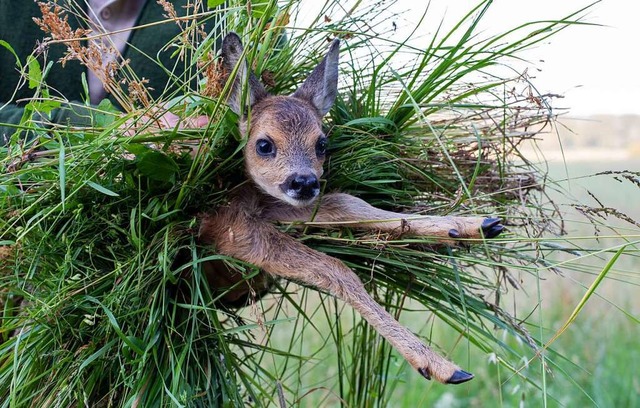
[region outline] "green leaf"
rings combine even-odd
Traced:
[[[128,152],[133,154],[137,156],[140,156],[147,153],[151,151],[152,150],[148,147],[142,144],[136,143],[130,143],[132,144],[128,144],[125,148]]]
[[[221,5],[226,1],[224,0],[208,0],[207,3],[208,8],[215,8]]]
[[[258,18],[262,18],[269,11],[270,5],[270,1],[264,0],[259,0],[256,2],[251,2],[251,17]]]
[[[342,126],[348,127],[352,127],[361,128],[372,131],[375,130],[389,131],[393,131],[397,130],[396,124],[391,120],[387,118],[379,116],[380,117],[371,117],[359,118],[349,121]]]
[[[1,46],[7,49],[16,59],[16,64],[21,70],[22,66],[20,60],[14,49],[12,48],[10,44],[3,40],[0,40],[0,46]]]
[[[59,183],[61,195],[61,201],[63,212],[65,208],[66,194],[66,177],[65,154],[65,146],[63,141],[60,135],[58,135],[59,147],[59,156],[58,160],[59,164],[58,170],[59,178]]]
[[[144,348],[142,343],[137,338],[136,341],[132,340],[132,336],[126,336],[122,330],[117,320],[113,314],[110,309],[109,309],[97,299],[91,296],[87,296],[86,299],[100,306],[107,317],[111,326],[114,330],[119,338],[132,350],[136,353],[140,355],[144,354]]]
[[[622,245],[597,276],[586,292],[562,327],[557,331],[551,339],[547,342],[546,347],[559,338],[561,334],[565,332],[568,328],[576,319],[581,310],[583,309],[587,302],[604,279],[617,261],[620,256],[624,253],[628,245]]]
[[[5,184],[7,185],[0,185],[0,196],[15,196],[19,195],[23,193],[22,190],[21,190],[13,185],[9,184]]]
[[[138,219],[137,212],[138,214],[137,208],[133,208],[129,220],[129,228],[131,240],[136,247],[140,247],[141,243],[138,227]]]
[[[29,102],[35,111],[44,113],[49,114],[55,109],[60,108],[61,102],[56,100],[46,99],[41,100],[36,100]],[[43,88],[43,95],[45,92]]]
[[[54,61],[49,61],[46,65],[42,73],[42,78],[46,78],[49,72],[54,64]],[[44,86],[46,87],[42,87],[41,91],[42,97],[45,100],[50,100],[50,93],[48,87]]]
[[[42,71],[39,62],[32,56],[27,57],[27,63],[29,70],[28,69],[29,87],[31,90],[39,86],[42,81]]]
[[[97,105],[97,111],[94,116],[95,120],[95,125],[98,127],[106,127],[110,125],[115,121],[117,117],[116,115],[120,114],[120,111],[116,108],[114,106],[109,99],[104,99]]]
[[[97,359],[103,357],[106,352],[110,350],[115,343],[117,339],[113,339],[110,341],[82,362],[82,363],[78,369],[78,371],[81,371],[88,366],[94,361]]]
[[[81,77],[81,81],[83,92],[85,96],[87,99],[88,101],[90,93],[89,92],[89,87],[86,74],[85,72],[82,72]]]
[[[136,355],[131,353],[131,350],[135,351],[136,353],[141,355],[146,348],[144,342],[134,336],[127,336],[128,342],[124,343],[122,349],[123,353],[123,357],[130,362],[136,361]]]
[[[106,195],[114,197],[119,197],[119,194],[110,190],[105,187],[101,185],[91,181],[87,181],[86,184],[91,187],[100,192]]]
[[[159,181],[169,182],[173,180],[175,175],[178,170],[178,167],[174,160],[159,151],[151,150],[139,157],[139,159],[136,164],[140,172],[151,179]]]
[[[140,214],[145,218],[155,222],[160,221],[168,217],[176,214],[180,214],[183,210],[177,209],[159,215],[154,217],[148,215],[144,213]]]

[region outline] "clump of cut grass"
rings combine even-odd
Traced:
[[[234,187],[243,182],[241,151],[243,142],[223,102],[229,86],[217,87],[220,74],[212,57],[217,39],[205,40],[196,20],[182,23],[183,32],[176,57],[198,61],[191,76],[204,86],[198,90],[189,88],[190,79],[178,84],[179,91],[155,100],[145,94],[143,79],[131,81],[142,88],[134,93],[112,89],[128,116],[123,117],[105,104],[97,108],[96,123],[87,128],[54,127],[45,131],[28,121],[21,125],[38,136],[31,146],[19,143],[2,149],[0,184],[0,246],[14,248],[11,257],[0,256],[4,302],[0,350],[0,395],[4,406],[40,405],[153,406],[230,406],[309,403],[312,399],[354,406],[386,406],[407,368],[375,332],[333,299],[287,282],[277,282],[272,295],[243,310],[227,310],[215,303],[221,295],[209,286],[201,270],[202,262],[220,260],[243,272],[248,280],[259,272],[254,267],[197,245],[197,215],[225,204]],[[327,2],[309,27],[297,27],[296,18],[303,3],[247,3],[235,0],[202,16],[225,19],[228,29],[245,34],[250,64],[275,93],[292,91],[316,64],[329,37],[344,38],[340,97],[330,114],[331,147],[327,170],[327,188],[353,193],[382,208],[432,214],[489,214],[501,216],[510,228],[506,237],[462,250],[437,247],[427,238],[403,239],[347,230],[296,232],[296,237],[312,247],[341,259],[361,276],[374,296],[403,322],[411,314],[411,328],[438,330],[437,321],[449,327],[456,340],[443,351],[472,347],[494,357],[501,370],[529,387],[546,389],[545,377],[518,366],[541,350],[544,338],[521,320],[526,317],[503,306],[506,287],[520,288],[521,275],[535,275],[538,265],[546,265],[537,238],[559,226],[554,208],[547,207],[542,174],[521,154],[520,145],[543,131],[552,117],[544,95],[537,95],[525,75],[504,78],[488,75],[485,82],[466,83],[472,73],[486,73],[580,19],[580,12],[560,20],[526,24],[497,37],[481,39],[475,30],[492,1],[481,1],[448,32],[437,32],[423,50],[385,34],[383,6],[364,1],[345,13],[337,1]],[[137,127],[133,136],[120,135],[120,125],[156,108],[163,108],[182,92],[174,106],[185,114],[204,112],[215,119],[205,131]],[[318,384],[305,374],[329,360],[328,374]],[[191,155],[171,147],[196,140],[199,148]],[[65,25],[60,5],[42,9],[59,17],[56,24]],[[395,60],[408,53],[413,63],[398,69]],[[129,68],[120,63],[116,77]],[[309,333],[321,341],[308,344]]]

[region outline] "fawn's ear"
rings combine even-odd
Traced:
[[[292,96],[310,101],[316,108],[322,117],[329,111],[335,100],[337,93],[338,69],[339,45],[339,39],[334,39],[327,54],[306,80]]]
[[[249,71],[247,67],[247,63],[243,55],[244,49],[240,37],[235,33],[231,32],[223,38],[222,49],[223,68],[230,79],[235,69],[237,74],[233,77],[233,84],[227,102],[232,111],[241,116],[245,111],[245,101],[250,107],[268,95],[265,89],[254,74]],[[248,88],[243,96],[243,85],[248,82]]]

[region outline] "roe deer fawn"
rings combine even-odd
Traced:
[[[330,109],[337,95],[339,40],[334,40],[327,54],[296,92],[289,96],[271,96],[247,67],[240,38],[231,32],[223,41],[222,49],[223,67],[227,73],[236,72],[228,102],[231,109],[240,115],[240,129],[243,136],[248,138],[244,151],[246,170],[252,183],[235,194],[228,205],[218,209],[215,214],[202,216],[198,238],[202,243],[213,244],[218,252],[253,264],[268,274],[304,283],[328,292],[351,305],[422,375],[428,379],[432,377],[443,383],[456,384],[470,380],[474,376],[431,350],[410,331],[401,325],[366,292],[363,284],[356,274],[339,260],[309,248],[275,227],[273,222],[314,221],[382,231],[400,231],[405,234],[434,237],[440,242],[450,244],[457,238],[483,239],[497,236],[503,229],[499,219],[474,217],[431,217],[401,214],[378,209],[351,195],[338,193],[321,196],[319,204],[313,202],[319,197],[327,140],[322,130],[322,118]],[[249,86],[243,99],[242,86],[246,81]],[[242,114],[245,100],[249,106],[246,115]],[[229,282],[228,278],[220,277],[216,282]],[[205,273],[219,273],[206,268]]]

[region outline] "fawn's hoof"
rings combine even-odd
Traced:
[[[431,380],[431,376],[427,368],[418,368],[418,372],[424,377],[428,380]]]
[[[460,230],[453,228],[448,231],[448,236],[454,239],[463,238],[481,238],[483,237],[489,239],[493,238],[499,235],[504,229],[504,227],[501,223],[501,219],[497,218],[487,218],[482,221],[481,227],[481,237],[472,237],[466,233],[464,234],[460,232]]]
[[[488,218],[483,221],[481,227],[483,236],[486,238],[493,238],[499,235],[503,230],[504,226],[500,224],[501,220],[498,218]]]
[[[474,375],[463,370],[456,370],[453,374],[446,382],[448,384],[460,384],[468,381],[474,378]],[[431,376],[427,368],[418,368],[418,371],[422,376],[428,380],[431,380]]]
[[[474,375],[465,371],[461,370],[457,370],[446,382],[448,384],[460,384],[468,381],[474,378]]]

